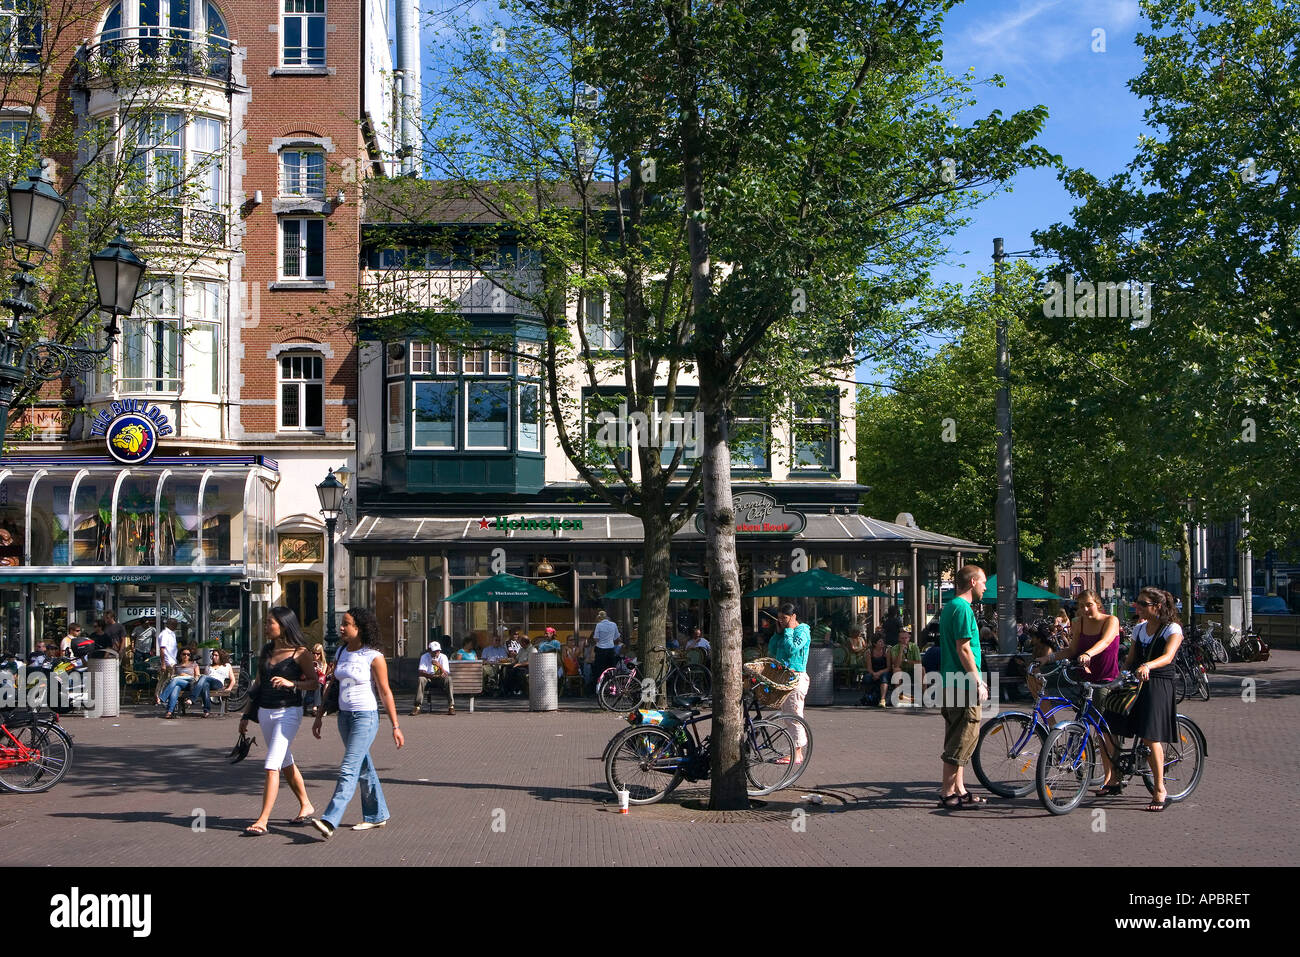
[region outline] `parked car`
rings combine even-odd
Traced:
[[[1291,612],[1284,599],[1278,596],[1268,596],[1264,597],[1252,597],[1252,613],[1256,615],[1289,615]]]

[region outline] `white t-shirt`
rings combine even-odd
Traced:
[[[158,646],[163,665],[169,667],[174,666],[177,661],[177,647],[176,634],[170,629],[165,627],[158,633]]]
[[[595,642],[595,647],[603,649],[614,649],[617,640],[621,637],[617,624],[608,618],[597,623],[594,628],[593,635]]]
[[[418,668],[420,673],[426,675],[432,675],[436,666],[442,675],[449,675],[449,661],[446,655],[439,651],[436,656],[431,652],[427,652],[421,657]]]
[[[224,687],[231,677],[231,666],[223,664],[221,665],[210,665],[206,670],[206,676],[219,679]]]
[[[383,655],[380,651],[364,646],[356,652],[349,652],[345,646],[340,646],[336,659],[334,674],[339,683],[339,710],[357,712],[378,711],[379,707],[372,676],[372,662]]]

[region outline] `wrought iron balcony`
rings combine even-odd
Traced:
[[[232,81],[231,43],[229,39],[207,33],[197,34],[185,29],[152,27],[147,26],[103,31],[97,40],[83,48],[79,56],[78,78],[82,85],[98,80],[119,83],[133,76],[167,77],[172,76],[200,77],[227,83]]]

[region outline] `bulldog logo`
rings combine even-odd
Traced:
[[[128,414],[119,418],[108,431],[107,440],[108,449],[113,458],[124,464],[140,464],[148,460],[156,449],[157,437],[156,426],[147,418],[137,414]]]

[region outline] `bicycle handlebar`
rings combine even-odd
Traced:
[[[1122,671],[1116,678],[1106,682],[1093,682],[1078,680],[1071,673],[1076,669],[1082,670],[1082,666],[1074,659],[1061,659],[1061,667],[1060,671],[1062,678],[1066,683],[1082,688],[1086,691],[1097,690],[1108,691],[1131,685],[1131,682],[1136,681],[1136,677],[1132,672]]]

